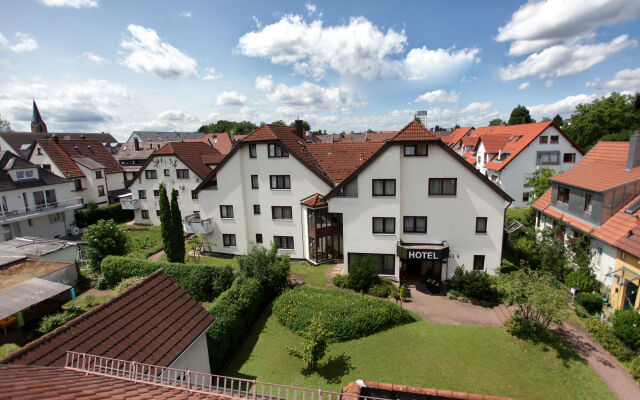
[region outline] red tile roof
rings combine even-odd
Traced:
[[[307,148],[317,161],[320,166],[330,177],[333,182],[340,182],[348,176],[370,157],[378,151],[382,147],[383,143],[379,142],[363,142],[359,143],[307,143]]]
[[[550,207],[552,194],[552,189],[547,190],[541,197],[534,202],[533,208],[546,214],[556,219],[568,224],[577,229],[585,233],[592,233],[596,228],[592,226],[554,208]]]
[[[342,391],[347,399],[351,398],[355,399],[359,397],[364,390],[364,395],[386,398],[393,396],[393,398],[436,399],[450,399],[487,400],[516,400],[512,398],[507,398],[489,395],[476,394],[431,388],[426,388],[416,387],[371,381],[362,381],[365,391],[358,382],[353,382],[343,388]],[[387,395],[379,394],[377,391],[387,392]],[[368,390],[375,390],[374,394],[369,394]]]
[[[175,156],[179,159],[190,169],[202,179],[205,179],[211,171],[211,168],[206,165],[205,157],[211,162],[211,157],[222,156],[219,151],[208,144],[200,141],[190,142],[172,142],[168,143],[156,151],[149,159],[147,163],[155,156],[171,155]],[[140,174],[144,169],[144,167],[140,169]]]
[[[84,177],[85,175],[81,169],[76,164],[67,153],[60,148],[52,139],[41,139],[36,141],[42,148],[44,152],[48,155],[51,160],[62,173],[65,177],[70,179]]]
[[[223,154],[217,154],[215,155],[202,155],[203,161],[206,165],[216,165],[218,164],[224,159],[225,155]]]
[[[213,321],[213,317],[183,289],[160,269],[124,292],[64,325],[26,345],[21,349],[0,360],[0,364],[12,364],[50,366],[64,366],[66,350],[96,355],[163,366],[169,366]]]
[[[187,142],[200,142],[209,143],[217,150],[222,154],[227,154],[231,151],[232,145],[231,137],[228,133],[224,132],[222,133],[209,133],[205,134],[202,138],[194,139],[186,139],[182,141]]]
[[[192,400],[211,399],[222,399],[222,397],[200,393],[196,393],[188,390],[137,382],[114,377],[91,374],[60,368],[11,365],[9,366],[0,366],[0,391],[3,399],[40,399],[44,400],[63,399],[126,399],[153,400],[176,399]]]
[[[425,128],[418,122],[414,120],[409,123],[394,136],[389,140],[394,141],[425,141],[438,140],[439,136],[429,131]]]
[[[56,144],[53,139],[41,139],[36,141],[43,149],[53,162],[67,178],[76,178],[85,176],[81,169],[77,166],[74,159],[83,160],[89,159],[105,167],[107,174],[124,172],[122,168],[113,156],[102,144],[99,140],[93,139],[84,139],[60,140]],[[78,162],[84,165],[87,162]]]
[[[145,160],[155,151],[170,141],[139,141],[139,150],[135,150],[135,142],[129,142],[123,143],[118,152],[116,153],[115,158],[118,160]],[[138,170],[140,166],[135,166],[135,170]]]
[[[327,206],[328,204],[324,198],[324,196],[323,196],[318,193],[315,194],[307,198],[302,200],[301,203],[310,207],[320,207]]]
[[[441,140],[446,143],[451,147],[452,147],[457,143],[474,128],[472,127],[466,127],[462,128],[458,128],[453,131],[451,135],[441,137]]]
[[[553,181],[595,191],[602,191],[640,179],[640,166],[627,171],[625,171],[629,146],[629,142],[603,142],[601,141],[594,146],[572,169],[549,179]]]
[[[495,134],[493,135],[485,135],[479,138],[479,140],[484,146],[486,152],[491,153],[497,153],[504,148],[510,138],[514,137],[509,134]]]

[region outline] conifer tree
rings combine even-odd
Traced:
[[[159,190],[159,208],[160,214],[161,232],[161,236],[165,253],[169,258],[169,253],[171,252],[169,242],[170,244],[171,220],[171,214],[170,205],[166,189],[164,185],[160,183]]]
[[[169,237],[170,235],[171,258],[168,253],[167,256],[169,262],[184,263],[185,252],[184,231],[182,223],[182,218],[177,199],[178,193],[176,189],[173,189],[171,195],[171,207],[170,228]]]

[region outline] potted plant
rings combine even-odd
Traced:
[[[403,285],[401,285],[400,288],[400,298],[402,302],[405,302],[406,300],[407,294],[407,290],[405,286]]]

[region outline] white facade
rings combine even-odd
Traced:
[[[205,331],[181,354],[178,357],[172,364],[168,366],[169,368],[193,371],[207,374],[211,374],[207,343]]]
[[[160,184],[164,185],[167,190],[167,194],[170,199],[172,189],[176,189],[178,193],[178,202],[183,218],[194,213],[200,211],[200,200],[192,198],[192,191],[202,182],[201,178],[177,157],[173,155],[155,155],[153,159],[130,185],[131,198],[135,203],[134,209],[135,223],[145,225],[160,225],[159,212],[159,198],[155,194],[159,189]],[[186,169],[190,172],[188,178],[177,178],[178,169]],[[155,171],[156,178],[147,178],[147,171]],[[122,207],[126,208],[124,201]]]

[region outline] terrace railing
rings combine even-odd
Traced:
[[[0,211],[0,220],[4,223],[9,223],[18,221],[29,218],[33,218],[38,216],[51,214],[71,209],[75,209],[83,207],[82,198],[80,197],[73,198],[45,203],[38,204],[29,207]]]

